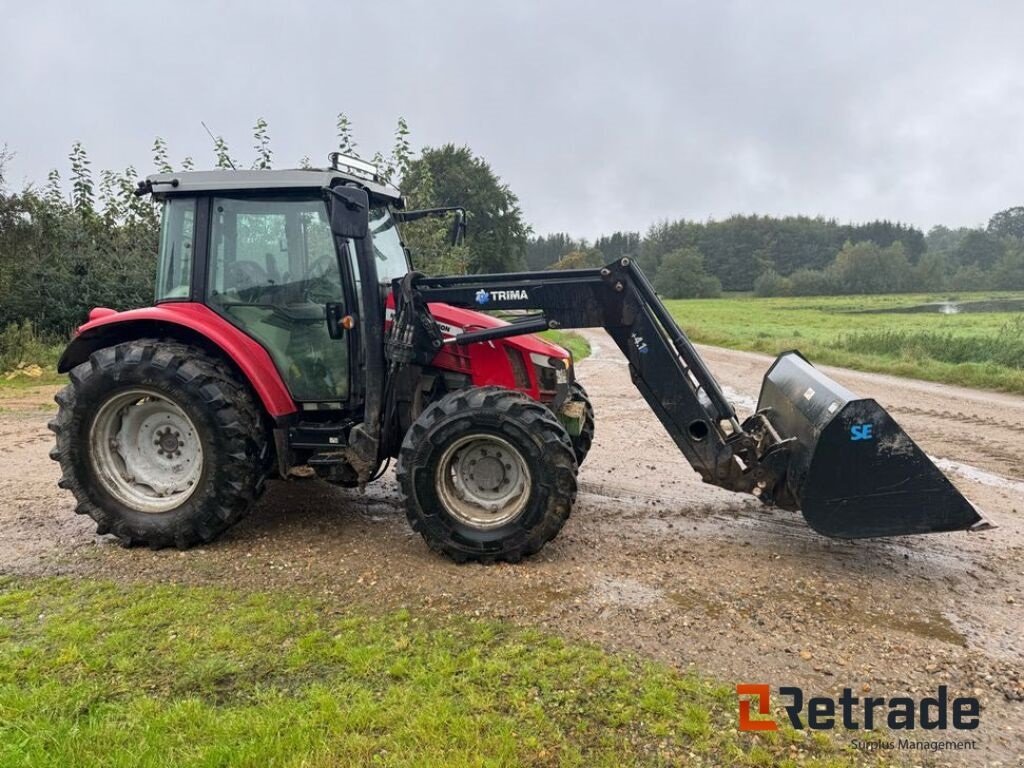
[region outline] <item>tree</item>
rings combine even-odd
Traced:
[[[914,289],[925,291],[935,291],[943,289],[948,281],[949,264],[947,254],[942,251],[933,251],[929,249],[919,260],[913,269],[912,285]]]
[[[398,175],[399,179],[404,179],[408,173],[413,154],[409,138],[410,132],[406,121],[403,117],[399,117],[397,122],[391,166]]]
[[[268,133],[268,124],[264,118],[260,117],[257,120],[253,128],[254,149],[256,152],[256,158],[252,166],[253,169],[264,170],[272,169],[272,151],[270,148],[270,141]]]
[[[1008,247],[994,268],[994,287],[1003,290],[1024,290],[1024,240],[1014,238],[1009,241]]]
[[[790,285],[788,279],[781,276],[778,272],[773,269],[769,269],[758,276],[753,285],[754,294],[759,297],[775,297],[788,295],[790,291]]]
[[[58,169],[51,169],[47,177],[47,183],[45,187],[44,196],[45,200],[52,206],[56,208],[64,204],[64,200],[60,175]]]
[[[594,248],[585,249],[571,251],[563,256],[556,262],[548,267],[548,269],[557,270],[576,269],[601,266],[605,263],[600,251]]]
[[[230,155],[229,149],[225,140],[221,135],[214,137],[214,152],[217,159],[216,166],[219,169],[234,169],[236,165]]]
[[[89,160],[86,152],[80,141],[76,141],[73,145],[69,158],[71,165],[72,193],[73,206],[80,214],[87,215],[92,214],[94,210],[94,189]]]
[[[0,146],[0,194],[2,194],[6,188],[5,179],[6,166],[9,161],[13,157],[13,153],[10,152],[6,144]]]
[[[524,221],[517,196],[495,174],[487,162],[474,154],[469,148],[450,144],[435,148],[425,147],[419,158],[411,160],[402,182],[403,190],[416,200],[416,205],[433,207],[460,205],[466,207],[468,220],[466,244],[468,251],[466,269],[471,273],[516,271],[525,267],[526,242],[530,230]],[[426,186],[430,186],[429,195],[423,191]],[[417,254],[413,248],[414,262]]]
[[[336,127],[338,142],[338,150],[341,154],[348,155],[352,157],[358,157],[357,148],[357,144],[354,140],[350,121],[345,113],[339,112],[337,116]]]
[[[1015,206],[996,213],[990,219],[988,225],[988,232],[998,237],[1013,237],[1024,240],[1024,206]]]
[[[681,248],[666,254],[663,258],[654,282],[655,289],[664,296],[671,299],[690,298],[711,298],[719,296],[721,292],[721,284],[717,278],[707,273],[702,255],[696,248]]]
[[[990,270],[1003,254],[1003,245],[997,236],[979,228],[978,230],[968,230],[953,251],[952,259],[955,264],[963,266],[976,265],[983,271]]]
[[[847,243],[837,255],[834,264],[834,271],[839,288],[842,292],[850,294],[872,294],[897,292],[908,288],[910,274],[910,265],[902,244],[898,242],[884,249],[872,242]]]
[[[154,166],[159,173],[170,173],[174,171],[169,161],[166,141],[162,138],[157,136],[154,141],[152,150]]]
[[[833,272],[829,270],[800,269],[793,272],[788,278],[789,286],[789,295],[798,296],[811,296],[830,295],[838,292]]]

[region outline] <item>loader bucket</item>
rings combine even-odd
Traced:
[[[762,411],[782,438],[795,438],[786,475],[785,486],[811,527],[823,535],[840,538],[863,538],[987,528],[991,526],[876,401],[860,398],[816,369],[796,351],[780,355],[765,375],[757,408]]]

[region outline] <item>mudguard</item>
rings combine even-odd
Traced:
[[[64,373],[85,360],[96,349],[130,339],[156,335],[171,335],[186,341],[200,337],[220,349],[237,367],[250,384],[269,415],[276,418],[296,412],[297,408],[268,352],[257,342],[206,306],[191,302],[169,302],[155,306],[122,312],[101,308],[91,310],[88,322],[80,326],[58,363],[58,371]]]

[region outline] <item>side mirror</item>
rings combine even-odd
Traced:
[[[339,186],[328,189],[331,201],[330,220],[331,230],[335,236],[345,238],[362,239],[368,236],[368,196],[365,190],[356,187],[346,186]]]

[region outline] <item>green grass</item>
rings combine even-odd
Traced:
[[[562,347],[571,353],[574,361],[578,362],[589,356],[591,352],[590,345],[584,337],[577,333],[570,331],[554,330],[550,330],[538,334],[543,338]]]
[[[1024,393],[1024,316],[1021,312],[887,314],[855,313],[859,310],[909,306],[948,299],[949,294],[779,298],[757,298],[747,295],[709,300],[677,300],[665,304],[695,342],[774,354],[796,348],[814,362],[981,388]],[[981,293],[957,295],[959,301],[1011,296],[1021,298],[1021,294]]]
[[[785,731],[762,735],[736,733],[733,688],[512,625],[454,617],[416,616],[405,610],[377,614],[291,594],[244,593],[209,587],[131,586],[52,579],[0,579],[0,766],[340,766],[357,765],[466,766],[475,765],[610,766],[694,763],[718,765],[848,765],[865,758],[815,735]]]
[[[58,383],[63,378],[56,373],[56,365],[63,350],[64,345],[42,337],[34,329],[30,322],[26,321],[20,324],[12,323],[0,329],[0,388],[20,388],[42,384]]]

